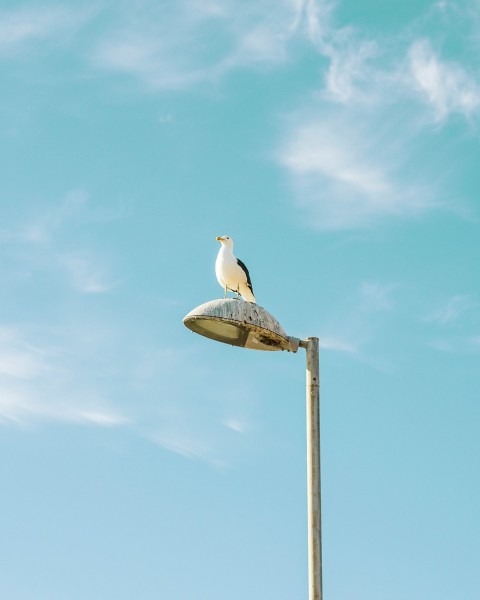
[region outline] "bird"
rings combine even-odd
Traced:
[[[216,259],[215,270],[217,279],[220,285],[225,290],[224,299],[229,289],[237,294],[237,300],[240,294],[243,299],[249,302],[256,303],[251,280],[247,267],[241,260],[236,258],[233,253],[233,249],[234,243],[232,238],[225,236],[217,236],[216,240],[220,242],[221,246]]]

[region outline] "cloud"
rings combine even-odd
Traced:
[[[359,352],[356,344],[346,339],[332,336],[325,335],[321,335],[319,339],[319,345],[321,349],[338,351],[353,354]]]
[[[133,317],[127,322],[77,313],[73,323],[58,317],[54,323],[39,325],[23,324],[0,326],[0,426],[14,426],[27,429],[54,423],[108,428],[122,427],[170,452],[223,469],[230,465],[244,442],[245,434],[251,427],[251,407],[255,402],[255,393],[246,382],[239,382],[232,391],[230,385],[232,374],[227,371],[219,373],[217,367],[204,359],[202,350],[161,347]],[[192,394],[192,381],[197,381],[196,392]],[[229,390],[228,394],[218,393],[218,389]]]
[[[0,46],[15,45],[31,39],[37,39],[47,37],[60,28],[65,20],[65,11],[58,8],[46,10],[37,8],[35,9],[21,9],[10,12],[2,11],[0,22]]]
[[[313,34],[321,3],[311,0],[265,0],[252,4],[239,3],[235,0],[177,0],[164,2],[160,5],[153,0],[145,0],[139,3],[117,3],[111,6],[103,2],[93,3],[87,8],[69,8],[52,3],[41,6],[28,6],[0,12],[0,56],[12,58],[24,55],[25,51],[38,50],[49,43],[69,45],[72,51],[78,53],[82,63],[87,57],[88,67],[132,76],[148,88],[155,90],[182,90],[192,88],[199,84],[216,82],[227,74],[237,69],[261,69],[285,63],[289,58],[291,44],[296,38]]]
[[[0,376],[27,380],[32,379],[45,372],[48,368],[45,363],[44,354],[40,349],[31,344],[25,342],[15,329],[10,327],[0,327]]]
[[[137,415],[136,429],[140,434],[166,450],[193,460],[200,460],[218,468],[228,468],[245,441],[245,435],[251,428],[253,406],[257,395],[248,382],[238,381],[232,389],[230,367],[220,371],[217,364],[204,361],[202,351],[198,349],[159,351],[144,346],[140,355],[134,361],[136,378],[132,383],[138,397],[142,399],[142,409]],[[196,382],[196,393],[192,395],[192,381]],[[183,376],[187,369],[189,374],[187,379]],[[227,389],[228,393],[218,392]]]
[[[239,385],[226,397],[218,394],[218,389],[229,389],[229,376],[212,372],[213,367],[203,361],[200,353],[159,346],[158,341],[150,338],[151,318],[157,320],[162,298],[158,298],[153,315],[145,316],[143,308],[126,321],[103,311],[104,303],[95,300],[96,295],[114,291],[120,280],[113,277],[101,253],[95,250],[90,226],[93,222],[100,234],[102,223],[130,215],[122,211],[106,211],[93,206],[84,190],[73,190],[56,204],[24,206],[21,217],[13,223],[4,223],[1,237],[4,269],[12,273],[28,269],[29,276],[13,278],[7,285],[3,280],[4,319],[10,314],[17,316],[10,324],[0,325],[0,424],[26,428],[51,423],[60,423],[104,427],[124,427],[169,451],[222,468],[228,465],[237,451],[241,431],[250,421],[247,408],[254,396],[247,383]],[[27,293],[38,298],[22,321],[18,321],[18,295]],[[192,397],[191,381],[194,377],[202,385],[201,403],[198,390]],[[91,296],[86,303],[78,301],[78,293]],[[190,378],[184,378],[187,367]]]
[[[134,76],[150,88],[156,90],[176,90],[190,88],[201,83],[215,82],[233,70],[243,68],[255,68],[284,63],[288,57],[287,46],[299,27],[305,3],[294,0],[279,2],[268,0],[255,4],[239,6],[236,2],[227,0],[222,2],[213,0],[209,2],[188,2],[182,1],[165,5],[160,8],[153,2],[145,2],[140,13],[134,6],[126,5],[117,13],[117,22],[97,45],[92,53],[92,59],[97,68]]]
[[[434,349],[445,352],[468,354],[479,350],[479,337],[472,333],[478,328],[479,318],[479,302],[474,294],[456,294],[437,306],[421,319],[423,323],[429,326],[428,330],[435,336],[427,345]]]
[[[350,42],[345,45],[341,44],[339,49],[331,47],[327,54],[330,58],[330,63],[325,78],[326,96],[343,103],[354,101],[358,102],[369,98],[372,94],[372,76],[373,71],[368,65],[368,61],[376,55],[378,51],[376,42],[372,40],[357,42]],[[363,85],[368,80],[370,87],[367,94]]]
[[[34,217],[21,224],[18,228],[11,231],[11,235],[12,241],[38,243],[48,243],[52,242],[55,235],[62,227],[79,218],[87,206],[88,200],[88,195],[82,190],[72,190],[67,192],[58,205],[51,206],[45,205],[42,208]]]
[[[224,425],[228,428],[240,434],[244,434],[248,431],[249,427],[245,420],[235,417],[231,417],[225,420]]]
[[[432,48],[429,40],[424,39],[416,41],[410,48],[409,53],[410,72],[413,82],[417,90],[432,107],[437,121],[444,121],[451,113],[458,113],[468,118],[480,108],[480,87],[473,77],[459,64],[452,61],[446,62],[441,60]]]
[[[43,204],[25,212],[34,213],[27,216],[22,216],[22,221],[0,230],[0,241],[12,247],[11,262],[21,265],[23,269],[28,266],[47,275],[59,277],[76,291],[87,294],[99,294],[108,292],[120,283],[120,278],[112,276],[104,258],[87,243],[82,241],[78,233],[79,226],[94,222],[99,223],[109,222],[118,218],[125,218],[133,214],[122,208],[108,211],[90,207],[88,195],[82,190],[71,190],[57,205]]]
[[[364,36],[356,29],[349,25],[343,27],[336,25],[334,17],[334,3],[318,2],[313,1],[305,2],[306,35],[321,56],[327,59],[328,63],[323,75],[324,87],[321,96],[329,100],[345,104],[369,101],[373,94],[379,73],[370,63],[381,54],[379,42],[372,37],[368,38]]]
[[[320,229],[351,229],[371,226],[386,218],[402,218],[416,216],[434,208],[437,204],[431,184],[422,182],[422,175],[417,168],[415,176],[407,177],[405,171],[409,168],[405,146],[410,143],[408,128],[401,130],[395,120],[379,125],[380,111],[361,113],[355,111],[345,112],[332,109],[323,110],[323,117],[301,113],[295,118],[277,155],[279,162],[287,170],[297,206],[304,212],[310,225]]]
[[[58,4],[50,4],[52,5],[24,7],[0,11],[0,57],[13,57],[33,44],[54,38],[62,38],[66,34],[77,29],[89,20],[93,13],[92,9],[86,10],[67,8]]]
[[[394,306],[394,301],[392,297],[393,292],[399,287],[395,284],[381,284],[377,282],[363,282],[360,288],[361,306],[366,310],[377,312],[383,312],[392,310]]]
[[[97,258],[85,252],[81,253],[76,252],[63,254],[58,257],[58,262],[64,267],[73,288],[80,292],[88,294],[100,294],[105,293],[111,290],[119,284],[120,280],[112,279],[106,267],[100,264]]]
[[[170,431],[166,433],[161,433],[151,436],[151,440],[155,443],[169,451],[180,455],[186,458],[196,460],[206,460],[215,464],[219,464],[215,459],[209,460],[211,449],[205,440],[200,441],[191,437],[191,436],[181,432],[174,432]]]
[[[344,294],[344,300],[338,304],[330,315],[325,315],[324,319],[318,326],[320,348],[326,351],[332,351],[341,352],[351,356],[355,360],[369,365],[378,370],[390,372],[394,369],[388,358],[389,351],[378,352],[387,338],[387,333],[395,316],[395,293],[401,286],[396,283],[383,283],[376,281],[363,281],[348,293]]]
[[[462,10],[450,3],[440,2],[434,4],[412,21],[404,31],[388,35],[347,25],[341,27],[335,22],[332,5],[321,4],[315,9],[310,9],[310,37],[320,54],[330,61],[325,72],[323,96],[333,101],[354,104],[361,102],[388,104],[399,101],[410,102],[411,89],[415,90],[419,99],[433,108],[435,120],[442,121],[452,114],[457,113],[467,118],[477,111],[480,105],[480,87],[474,75],[475,71],[459,61],[442,59],[432,46],[432,42],[421,33],[428,28],[433,36],[438,28],[443,32],[443,41],[457,30],[462,32],[462,39],[456,41],[456,46],[464,46],[464,59],[468,63],[471,53],[476,51],[473,40],[478,36],[467,31],[475,27],[479,17],[468,7]]]
[[[461,60],[448,60],[440,56],[423,33],[432,19],[450,34],[449,21],[454,17],[456,25],[463,31],[467,25],[465,11],[446,14],[447,6],[439,4],[423,13],[402,31],[392,33],[338,25],[332,6],[325,3],[303,2],[300,23],[306,24],[303,30],[325,65],[315,92],[284,120],[285,130],[276,158],[286,171],[296,208],[303,214],[308,225],[323,230],[359,229],[372,227],[393,220],[417,218],[438,210],[461,211],[457,194],[446,191],[455,186],[455,170],[449,157],[448,165],[442,166],[441,145],[433,138],[440,133],[438,126],[456,114],[470,121],[480,108],[480,90],[472,60],[472,36],[455,42],[462,47]],[[438,150],[434,159],[428,161],[419,149],[427,142],[434,142]]]
[[[56,343],[34,339],[40,337],[47,340],[53,336],[45,329],[37,333],[24,326],[2,326],[0,330],[0,423],[10,423],[24,426],[45,422],[60,422],[93,424],[103,426],[124,425],[129,420],[118,408],[114,409],[105,398],[92,389],[85,388],[85,371],[71,360],[72,344],[70,339],[70,347],[59,347]]]
[[[476,303],[471,295],[466,294],[462,295],[460,294],[452,297],[444,304],[434,310],[424,318],[425,321],[437,323],[441,325],[448,325],[457,321],[468,311],[474,307]]]

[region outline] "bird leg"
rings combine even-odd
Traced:
[[[240,295],[239,291],[239,287],[237,287],[236,294],[236,299],[238,300]]]
[[[224,300],[227,296],[227,287],[225,284],[224,295]]]

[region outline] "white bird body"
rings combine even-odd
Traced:
[[[243,262],[236,258],[233,253],[233,240],[227,236],[217,237],[217,239],[221,244],[215,264],[215,271],[218,282],[225,291],[225,296],[228,290],[229,290],[240,294],[244,300],[255,303],[256,302],[248,270]]]

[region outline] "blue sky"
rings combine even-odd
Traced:
[[[304,382],[304,355],[243,351],[192,335],[181,323],[192,307],[223,295],[213,275],[218,235],[233,236],[237,255],[249,266],[257,301],[279,320],[289,335],[320,337],[321,358],[324,591],[328,600],[477,600],[480,594],[479,437],[480,281],[479,277],[480,7],[478,2],[267,0],[250,3],[225,0],[29,2],[4,0],[0,9],[0,250],[1,254],[0,387],[0,596],[9,600],[159,599],[178,600],[294,600],[307,596]]]

